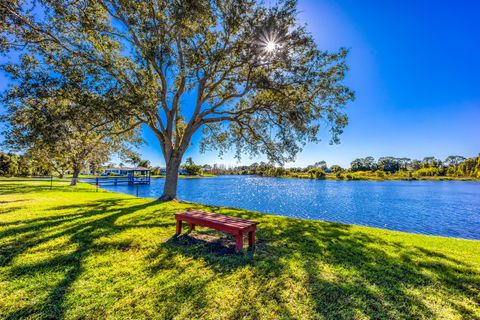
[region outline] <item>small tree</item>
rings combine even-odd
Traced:
[[[310,178],[315,179],[324,179],[326,177],[326,173],[322,170],[317,168],[311,168],[308,172],[310,176]]]
[[[155,176],[161,175],[161,168],[159,167],[155,167],[151,169],[151,174],[153,175],[157,175]]]
[[[151,166],[151,164],[149,160],[142,159],[138,164],[138,166],[146,168],[150,168]]]
[[[411,159],[410,158],[402,157],[397,159],[399,165],[399,169],[402,170],[407,171],[410,165],[411,161]]]
[[[450,166],[457,167],[466,159],[465,157],[456,155],[457,156],[449,156],[445,159],[444,163],[446,166]]]
[[[19,164],[18,165],[19,158],[16,154],[10,153],[6,153],[0,152],[0,176],[14,176],[18,174]]]
[[[428,157],[424,157],[424,159],[422,161],[422,167],[425,168],[438,168],[442,167],[443,164],[441,160],[434,158],[436,157],[430,156]]]
[[[187,175],[200,175],[202,171],[202,166],[198,165],[196,165],[191,157],[189,157],[186,162],[182,167],[186,172]]]
[[[89,83],[91,79],[83,74],[56,74],[54,69],[39,67],[38,62],[35,58],[28,56],[23,56],[22,63],[18,66],[9,65],[4,68],[16,83],[9,91],[2,95],[2,101],[7,109],[4,119],[7,124],[5,132],[5,143],[14,150],[24,151],[34,156],[40,161],[47,163],[51,170],[56,169],[62,176],[66,167],[73,170],[71,185],[76,185],[80,171],[90,163],[99,165],[107,161],[111,153],[123,149],[124,141],[138,142],[135,129],[139,123],[118,110],[123,103],[113,92],[101,92],[101,88],[92,88]],[[101,109],[96,107],[103,104],[114,107],[109,110],[105,108]]]
[[[332,173],[334,173],[335,174],[339,172],[343,172],[344,170],[341,166],[337,165],[332,165],[330,169]]]
[[[314,164],[314,168],[315,167],[321,170],[326,171],[327,169],[327,165],[326,161],[322,160],[317,162]]]
[[[140,154],[134,151],[130,150],[124,150],[121,155],[121,159],[127,163],[128,163],[136,167],[139,166],[142,160]]]
[[[370,157],[354,159],[351,163],[351,171],[355,172],[356,171],[365,171],[376,170],[377,167],[375,163],[375,159],[373,157],[369,156]]]
[[[33,160],[35,165],[36,169],[41,176],[46,174],[50,175],[55,173],[58,174],[59,178],[63,178],[66,172],[71,169],[71,164],[69,159],[65,154],[58,152],[50,152],[48,147],[41,143],[32,143],[27,146],[26,154]]]
[[[422,168],[422,162],[420,160],[414,159],[409,163],[408,168],[409,170],[413,171],[420,170],[418,169]]]
[[[397,172],[400,168],[400,164],[397,158],[391,157],[382,157],[378,159],[377,165],[378,169],[386,172],[391,173]]]

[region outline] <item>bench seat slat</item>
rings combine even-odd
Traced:
[[[257,224],[257,222],[247,220],[235,217],[228,216],[212,213],[193,210],[175,214],[179,217],[187,219],[192,222],[195,220],[202,224],[202,222],[221,227],[222,226],[228,227],[229,229],[236,230],[244,230],[249,229]]]

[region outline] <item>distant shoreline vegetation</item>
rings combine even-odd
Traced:
[[[472,158],[467,158],[460,156],[449,156],[443,161],[439,160],[434,157],[426,157],[422,160],[411,159],[407,158],[383,157],[376,160],[372,157],[359,158],[352,161],[350,168],[343,168],[338,165],[333,165],[329,167],[325,161],[319,161],[314,164],[303,168],[299,167],[287,168],[263,162],[257,163],[247,166],[239,166],[232,168],[226,168],[221,165],[207,165],[203,166],[203,172],[213,174],[223,174],[252,175],[268,177],[298,178],[311,179],[360,180],[476,180],[480,179],[480,155]]]
[[[460,156],[449,156],[443,161],[433,157],[426,157],[421,160],[391,157],[381,157],[376,160],[372,157],[359,158],[352,161],[349,168],[343,168],[338,165],[328,166],[325,161],[319,161],[306,167],[297,167],[287,168],[264,162],[256,163],[246,166],[227,167],[221,164],[208,165],[202,165],[195,164],[190,156],[181,167],[183,171],[178,177],[187,178],[210,177],[218,175],[251,175],[269,177],[312,179],[353,180],[460,180],[464,181],[473,180],[480,180],[480,153],[478,157],[467,158]],[[49,176],[55,174],[27,155],[21,155],[0,152],[0,176],[12,177]],[[151,167],[149,160],[141,160],[144,165],[149,168],[152,177],[165,177],[160,167]],[[103,166],[97,166],[95,172],[84,172],[80,177],[87,178],[99,175],[103,170]],[[66,178],[71,176],[71,170],[57,171],[59,178]]]

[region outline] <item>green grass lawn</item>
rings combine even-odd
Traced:
[[[67,182],[55,181],[53,191],[49,190],[49,182],[26,181],[0,180],[0,319],[28,318],[35,319],[56,318],[79,319],[106,318],[133,319],[323,319],[411,318],[480,319],[480,242],[418,235],[341,224],[293,219],[240,210],[183,203],[159,203],[153,200],[106,192],[96,192],[94,187],[82,183],[73,189]],[[188,236],[173,238],[175,227],[173,213],[191,207],[260,221],[256,252],[233,253],[233,241],[230,237],[202,228]]]

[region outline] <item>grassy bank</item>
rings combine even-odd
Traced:
[[[94,187],[84,184],[71,189],[66,182],[54,181],[54,190],[49,191],[49,182],[25,182],[12,180],[0,180],[0,318],[54,318],[193,319],[284,319],[421,318],[480,319],[480,242],[418,235],[340,224],[292,219],[240,210],[181,203],[158,203],[151,199],[140,199],[125,195],[95,191]],[[230,237],[203,228],[189,236],[171,238],[175,231],[173,213],[187,208],[203,208],[210,211],[238,216],[259,221],[257,250],[238,255],[233,253],[233,243]]]
[[[405,181],[423,180],[430,181],[480,181],[480,179],[469,177],[438,176],[418,176],[398,175],[394,174],[390,175],[378,175],[373,172],[353,172],[349,173],[342,173],[341,175],[337,175],[329,173],[320,179],[335,180],[365,180],[384,181],[388,180]],[[277,176],[280,178],[290,178],[311,179],[315,179],[315,177],[308,173],[301,172],[292,174]]]

